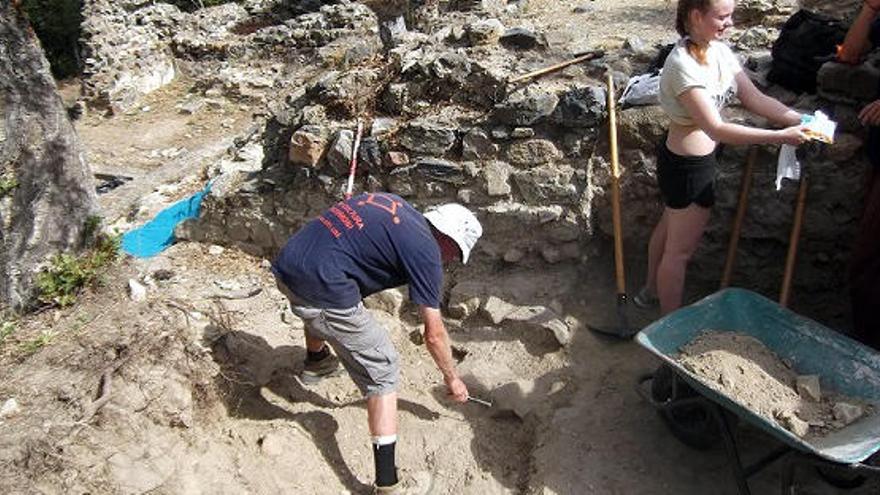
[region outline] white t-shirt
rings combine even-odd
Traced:
[[[660,81],[660,105],[672,122],[681,125],[690,126],[694,125],[693,121],[684,106],[682,106],[677,97],[688,89],[696,87],[704,88],[715,103],[715,107],[719,112],[736,93],[737,88],[735,77],[742,69],[738,60],[726,44],[716,41],[711,41],[706,52],[707,65],[701,65],[687,50],[685,40],[681,38],[670,53],[665,62]]]

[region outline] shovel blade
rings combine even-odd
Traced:
[[[618,294],[616,311],[617,315],[617,326],[612,326],[587,325],[591,330],[598,333],[615,337],[622,339],[630,339],[639,332],[639,329],[630,326],[627,314],[627,298],[626,294]]]

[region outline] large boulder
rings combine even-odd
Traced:
[[[35,297],[35,276],[41,265],[51,254],[83,247],[90,219],[97,211],[94,186],[81,144],[69,120],[39,43],[25,16],[18,8],[6,2],[0,5],[0,66],[7,68],[0,72],[0,85],[3,89],[0,110],[2,121],[0,125],[0,301],[14,308],[25,308]]]

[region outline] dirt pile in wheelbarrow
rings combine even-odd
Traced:
[[[873,408],[865,402],[839,394],[833,390],[820,386],[823,381],[820,376],[799,374],[788,362],[782,359],[753,337],[740,333],[728,331],[710,331],[682,347],[678,360],[684,367],[698,376],[709,386],[761,416],[773,421],[800,437],[817,438],[844,427],[864,416],[873,414]]]

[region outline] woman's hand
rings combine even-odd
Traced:
[[[866,126],[880,125],[880,100],[876,100],[866,105],[859,113],[858,117],[861,123]],[[880,3],[880,0],[877,1]]]
[[[809,137],[806,133],[806,128],[800,125],[796,125],[777,131],[778,135],[778,144],[788,144],[793,146],[797,146],[807,141]]]

